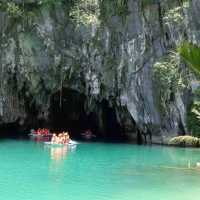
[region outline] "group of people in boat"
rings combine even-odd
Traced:
[[[70,137],[68,132],[62,132],[64,133],[59,133],[58,135],[55,133],[54,132],[51,139],[51,143],[56,144],[68,144],[70,140]]]
[[[87,129],[86,131],[81,134],[83,138],[89,140],[96,137],[92,132],[90,129]]]
[[[38,128],[37,130],[31,129],[31,135],[34,135],[39,137],[37,138],[45,136],[51,136],[51,142],[57,144],[65,144],[69,143],[70,139],[69,133],[67,132],[63,132],[58,134],[54,133],[52,134],[49,129],[45,128]],[[96,134],[95,136],[90,129],[86,129],[83,133],[81,133],[82,138],[87,139],[85,140],[90,140],[96,138]]]
[[[45,136],[49,135],[50,132],[49,129],[43,128],[42,129],[40,128],[36,130],[33,130],[33,134],[40,135],[44,135]]]

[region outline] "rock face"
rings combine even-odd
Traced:
[[[51,124],[59,117],[69,122],[87,119],[85,123],[88,127],[90,123],[95,124],[93,128],[98,132],[100,136],[105,136],[110,133],[114,137],[119,134],[126,135],[131,139],[157,143],[163,143],[173,136],[183,134],[188,130],[185,123],[186,109],[189,99],[189,89],[175,92],[173,100],[164,108],[164,113],[159,110],[156,98],[159,86],[153,82],[153,64],[165,56],[174,48],[181,39],[188,39],[198,42],[199,36],[198,29],[199,25],[198,14],[200,4],[198,0],[192,0],[189,6],[179,0],[145,1],[137,0],[123,0],[116,4],[105,0],[100,3],[96,0],[92,2],[98,12],[91,10],[86,16],[81,12],[76,15],[77,5],[86,6],[81,0],[79,4],[71,2],[57,1],[60,3],[44,3],[35,0],[25,1],[15,0],[15,10],[9,9],[5,6],[1,6],[0,13],[0,28],[1,32],[0,41],[0,86],[0,119],[2,124],[15,122],[25,126],[37,126],[38,121]],[[55,111],[61,109],[60,113]],[[175,17],[178,12],[178,19]]]

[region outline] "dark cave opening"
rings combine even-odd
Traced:
[[[86,100],[86,96],[74,90],[68,89],[63,88],[62,93],[62,97],[60,96],[60,92],[55,93],[51,98],[50,111],[50,117],[49,115],[51,129],[56,132],[65,131],[69,131],[72,138],[81,139],[81,134],[85,131],[89,129],[90,130],[96,135],[98,135],[98,120],[96,114],[92,112],[91,113],[87,113],[84,106]]]
[[[103,132],[105,133],[105,139],[109,141],[124,141],[127,139],[124,133],[123,128],[119,123],[117,119],[116,112],[114,108],[110,106],[108,101],[104,99],[101,103],[100,106],[102,110],[102,114],[103,130],[104,128]]]
[[[82,139],[81,133],[87,130],[91,130],[94,135],[96,140],[117,141],[124,141],[125,139],[122,133],[122,129],[117,121],[116,114],[114,108],[110,107],[108,101],[104,100],[96,105],[95,111],[88,113],[85,109],[85,103],[87,100],[86,96],[74,90],[68,89],[62,89],[62,99],[60,93],[60,92],[55,93],[51,98],[50,111],[50,117],[49,115],[50,121],[51,129],[56,132],[63,131],[69,131],[72,137],[76,139]]]
[[[46,128],[50,129],[50,132],[54,132],[59,133],[65,131],[69,131],[71,138],[79,140],[85,139],[82,134],[87,130],[91,130],[91,131],[95,136],[91,141],[118,142],[127,142],[131,139],[125,134],[126,130],[123,126],[124,126],[123,121],[120,125],[116,112],[116,107],[110,104],[108,100],[104,99],[101,101],[95,101],[93,107],[92,111],[87,112],[85,105],[87,105],[88,98],[84,95],[74,90],[70,89],[63,88],[62,93],[62,97],[60,91],[57,92],[52,95],[50,101],[49,113],[48,118],[39,117],[40,113],[38,108],[33,104],[29,104],[29,101],[27,100],[26,110],[27,114],[26,118],[16,120],[16,122],[0,125],[1,135],[0,137],[15,138],[28,138],[28,133],[29,135],[31,129]]]
[[[23,127],[19,125],[19,121],[17,120],[16,122],[3,124],[0,125],[0,133],[1,131],[0,138],[2,139],[6,138],[13,139],[27,139],[28,137],[27,130]]]

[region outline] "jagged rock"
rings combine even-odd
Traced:
[[[129,0],[127,13],[122,14],[125,16],[110,15],[106,12],[103,19],[99,17],[100,24],[78,25],[69,17],[70,8],[69,4],[48,6],[44,5],[28,8],[25,12],[26,17],[14,19],[6,11],[0,11],[0,28],[1,32],[0,43],[1,47],[0,58],[0,66],[1,70],[0,79],[1,83],[0,96],[0,105],[1,123],[15,122],[20,119],[27,121],[31,114],[30,110],[36,110],[35,119],[42,119],[49,121],[51,109],[51,98],[59,91],[62,98],[68,98],[62,94],[61,88],[75,91],[85,96],[84,107],[86,114],[95,113],[100,132],[106,131],[102,121],[103,114],[102,101],[108,101],[108,107],[112,107],[115,113],[117,121],[123,129],[124,133],[135,140],[139,135],[148,142],[161,143],[178,134],[187,130],[185,122],[186,109],[188,101],[188,91],[178,92],[169,106],[165,108],[166,111],[164,117],[157,107],[155,98],[156,88],[153,84],[153,75],[152,68],[154,63],[162,57],[168,54],[169,50],[174,48],[180,38],[192,38],[196,33],[195,29],[198,24],[198,0],[192,0],[189,10],[183,9],[184,20],[178,23],[169,20],[166,24],[165,13],[174,8],[182,5],[179,0],[169,1],[171,0],[160,1],[144,6],[141,0]],[[11,98],[15,99],[14,104],[10,104]],[[33,5],[38,1],[30,1]],[[21,6],[21,1],[15,1]],[[12,90],[12,96],[7,90]],[[192,16],[188,15],[187,12],[191,12]],[[112,7],[112,3],[107,2]]]

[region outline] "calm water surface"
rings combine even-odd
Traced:
[[[193,167],[196,162],[200,161],[200,150],[196,149],[188,149],[174,148],[155,146],[152,147],[123,144],[83,143],[78,145],[76,149],[71,149],[56,147],[48,147],[41,143],[37,143],[30,141],[1,140],[0,143],[0,199],[5,200],[103,200],[200,200],[200,170],[192,169],[188,169],[188,163]]]

